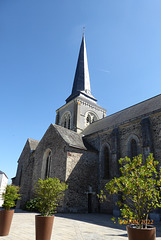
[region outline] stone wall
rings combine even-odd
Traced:
[[[66,179],[69,186],[66,196],[66,211],[75,212],[86,212],[90,211],[93,212],[98,211],[98,204],[97,197],[96,195],[98,191],[97,189],[98,161],[98,156],[97,152],[87,151],[75,149],[70,148],[67,154],[67,160]]]
[[[56,177],[60,179],[61,181],[65,181],[66,165],[66,153],[65,148],[66,144],[65,143],[52,125],[48,128],[48,129],[43,137],[39,143],[34,153],[34,165],[33,169],[32,186],[32,196],[34,191],[34,187],[39,178],[45,179],[45,175],[46,159],[46,154],[50,149],[51,153],[51,163],[49,175],[48,177]]]
[[[79,133],[81,133],[83,129],[84,129],[88,126],[87,122],[86,117],[87,119],[87,113],[89,112],[94,114],[98,120],[106,116],[106,110],[102,108],[94,102],[91,100],[87,99],[84,97],[78,97],[73,100],[69,102],[57,110],[56,123],[56,124],[61,125],[61,122],[64,114],[68,112],[70,113],[71,117],[70,125],[70,129],[71,129]]]
[[[16,176],[13,182],[13,184],[18,185],[20,186],[24,180],[25,172],[25,165],[27,165],[30,155],[30,149],[28,139],[27,141],[20,156],[18,160],[18,164]]]
[[[161,113],[157,113],[157,114],[151,116],[152,133],[153,144],[154,154],[155,159],[160,162],[160,166],[161,164]]]
[[[18,166],[16,176],[13,180],[13,184],[20,186],[20,190],[21,198],[23,200],[18,200],[17,203],[16,207],[18,208],[24,204],[30,197],[30,191],[32,182],[33,164],[34,159],[33,158],[33,154],[35,153],[31,152],[29,141],[28,139],[27,141],[22,152],[18,161]]]
[[[21,201],[18,201],[17,207],[25,208],[24,207],[26,203],[29,199],[34,198],[34,187],[39,178],[45,179],[45,171],[47,163],[47,157],[49,152],[51,152],[51,156],[50,169],[48,177],[57,177],[62,181],[67,183],[69,187],[65,194],[64,201],[61,202],[61,206],[59,207],[59,211],[82,212],[88,212],[90,206],[90,211],[97,211],[98,207],[97,196],[96,198],[97,188],[97,182],[98,160],[98,155],[97,151],[79,149],[74,147],[71,147],[66,143],[53,125],[51,125],[48,129],[39,143],[35,151],[30,152],[29,144],[27,142],[19,160],[18,171],[15,179],[15,183],[20,184],[22,197]],[[90,200],[88,199],[90,194]]]
[[[142,154],[146,158],[149,153],[153,151],[155,159],[161,163],[161,114],[159,111],[158,113],[149,115],[144,118],[138,118],[134,121],[130,121],[123,124],[121,124],[114,129],[106,129],[97,133],[92,134],[88,136],[85,136],[86,141],[87,141],[95,148],[99,151],[99,163],[98,186],[98,194],[101,189],[103,190],[106,183],[115,176],[119,176],[119,165],[118,161],[120,157],[130,156],[130,150],[129,146],[131,139],[135,139],[137,143],[137,154]],[[110,154],[109,171],[110,169],[110,179],[103,179],[103,164],[102,153],[104,146],[108,147]],[[105,212],[112,212],[115,204],[110,196],[108,196],[108,202],[101,203],[100,207],[100,211]]]

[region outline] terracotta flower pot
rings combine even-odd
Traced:
[[[147,227],[149,228],[137,229],[139,228],[134,228],[128,225],[127,227],[128,237],[129,240],[156,240],[156,227],[150,226]]]
[[[12,220],[14,212],[14,210],[4,210],[0,211],[0,236],[7,236],[9,233]]]
[[[50,240],[51,238],[52,229],[53,225],[54,216],[44,216],[36,215],[35,218],[35,222],[36,222],[35,226],[36,230],[36,240]]]

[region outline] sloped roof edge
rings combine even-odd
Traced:
[[[130,121],[136,120],[136,119],[145,117],[150,114],[152,113],[156,113],[161,111],[161,94],[158,95],[153,97],[149,99],[143,101],[134,105],[129,107],[110,115],[91,124],[81,133],[85,136],[90,135],[104,130],[116,127],[119,125],[126,123]]]
[[[80,149],[84,150],[88,150],[87,149],[84,144],[82,137],[84,136],[73,131],[68,129],[55,124],[51,124],[56,130],[67,144],[71,147]]]

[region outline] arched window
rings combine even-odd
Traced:
[[[102,171],[101,175],[103,179],[110,179],[110,152],[109,148],[110,149],[108,145],[106,144],[102,147],[101,152],[101,170],[102,168],[101,172]]]
[[[69,116],[68,123],[68,129],[70,129],[70,118]]]
[[[109,151],[108,147],[105,147],[104,150],[104,179],[109,179],[110,178],[109,163]]]
[[[51,148],[50,150],[49,148],[45,150],[43,157],[41,172],[41,178],[44,179],[50,177],[51,172],[52,160],[52,153]]]
[[[47,158],[46,163],[45,177],[46,178],[50,177],[50,173],[51,163],[51,151],[50,151]]]
[[[61,126],[63,126],[65,128],[71,129],[71,116],[70,112],[65,112],[62,117],[61,120]]]
[[[132,159],[134,157],[140,154],[141,152],[140,141],[137,135],[133,134],[131,135],[130,135],[127,141],[127,156]]]
[[[94,122],[98,119],[96,115],[94,113],[90,112],[89,111],[86,115],[85,119],[86,121],[85,125],[87,126]]]
[[[66,118],[65,120],[64,118],[64,128],[66,128],[67,122]]]
[[[134,157],[137,156],[138,152],[137,154],[137,144],[135,139],[132,139],[130,145],[130,151],[131,155],[130,153],[132,159]]]

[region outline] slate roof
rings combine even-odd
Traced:
[[[84,136],[73,131],[68,129],[55,124],[52,124],[54,127],[58,132],[67,144],[72,147],[80,149],[87,150],[87,149],[84,144],[82,138]]]
[[[132,121],[138,118],[143,118],[147,116],[151,113],[152,114],[153,113],[160,112],[161,110],[161,94],[154,97],[139,103],[123,110],[111,115],[106,117],[91,124],[81,133],[84,135],[89,135],[96,132],[106,129],[108,129],[116,127],[127,122]]]
[[[71,95],[66,99],[66,103],[67,103],[73,99],[81,94],[82,94],[92,100],[97,101],[92,95],[91,93],[90,82],[88,66],[87,55],[86,49],[85,38],[84,33],[82,39],[82,40],[79,53],[77,65],[75,74],[73,86]]]

